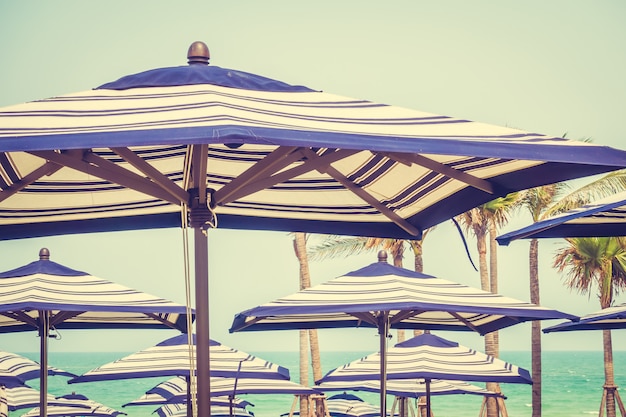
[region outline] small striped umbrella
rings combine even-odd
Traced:
[[[20,384],[32,379],[39,378],[41,367],[37,362],[23,356],[10,352],[0,351],[0,384],[4,385],[11,384]],[[48,375],[57,375],[71,377],[77,377],[74,374],[48,365]]]
[[[51,261],[48,249],[42,248],[39,254],[40,259],[22,267],[0,273],[0,333],[22,332],[37,330],[40,337],[40,370],[41,401],[40,405],[45,415],[47,387],[47,343],[51,329],[157,328],[187,331],[187,308],[183,305],[149,294],[138,291],[89,274],[85,272],[75,270]]]
[[[102,404],[89,399],[81,394],[74,393],[58,397],[55,399],[64,403],[64,405],[52,405],[47,408],[47,414],[42,413],[39,407],[33,409],[21,416],[23,417],[82,417],[86,416],[95,417],[117,417],[122,415],[126,415],[126,413],[113,409]]]
[[[182,334],[163,341],[154,346],[148,348],[90,370],[75,378],[70,379],[68,383],[78,383],[96,381],[167,376],[190,376],[188,334]],[[290,376],[288,369],[258,357],[211,340],[210,347],[210,367],[211,376],[222,377],[281,379],[288,380]],[[191,335],[194,342],[195,348],[195,335]]]
[[[9,384],[1,386],[4,388],[4,399],[5,400],[9,411],[15,411],[20,409],[38,407],[40,402],[40,391],[37,390],[25,384]],[[59,400],[49,394],[47,396],[47,405],[66,405],[68,400]]]
[[[321,384],[334,381],[351,382],[367,380],[380,380],[381,363],[386,361],[386,378],[390,380],[404,380],[422,378],[426,380],[425,391],[427,403],[427,415],[430,415],[430,383],[432,379],[441,379],[486,382],[519,383],[532,384],[532,380],[528,371],[517,366],[429,333],[425,333],[402,342],[387,350],[385,358],[378,352],[331,370],[316,383]]]
[[[495,239],[502,245],[507,245],[511,242],[518,239],[543,238],[586,237],[601,237],[626,236],[626,192],[621,192],[582,206],[532,224],[517,230],[499,236]]]

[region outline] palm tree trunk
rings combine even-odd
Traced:
[[[541,337],[541,321],[533,321],[531,331],[531,349],[532,379],[533,383],[532,388],[532,417],[541,417],[542,411],[542,360]],[[539,279],[538,272],[538,245],[539,243],[537,239],[532,239],[530,242],[529,256],[530,282],[530,302],[539,305],[540,301]]]
[[[487,259],[487,252],[486,235],[482,233],[476,233],[478,254],[479,258],[479,269],[481,285],[481,289],[485,291],[490,291],[489,273]],[[487,417],[498,417],[497,404],[494,398],[487,398]],[[492,334],[489,333],[484,336],[485,350],[486,354],[491,355],[494,349],[494,340]],[[494,383],[487,383],[486,388],[490,390],[494,387]]]
[[[404,247],[403,244],[398,244],[392,252],[394,266],[401,268],[403,267],[403,251]],[[404,329],[397,329],[397,343],[403,342],[406,338]]]
[[[497,242],[495,239],[497,235],[496,226],[493,219],[488,222],[489,236],[489,291],[495,294],[498,292],[498,279],[497,256]],[[499,357],[499,333],[495,331],[485,335],[486,353],[495,357]],[[495,392],[501,392],[500,385],[497,383],[487,383],[487,388]],[[491,402],[488,401],[488,407],[492,406],[495,410],[493,415],[498,416],[498,406],[496,400],[493,398]],[[489,407],[488,409],[488,416],[489,414]]]
[[[616,417],[615,396],[615,390],[616,388],[614,378],[614,369],[612,347],[612,339],[610,330],[603,330],[604,363],[605,381],[604,388],[606,395],[606,407],[607,417]]]
[[[317,329],[312,329],[308,331],[309,335],[309,339],[311,354],[311,362],[313,374],[314,382],[322,378],[322,373],[321,362]]]
[[[299,375],[299,381],[301,385],[308,386],[309,384],[309,376],[308,372],[309,368],[308,353],[308,330],[299,330],[299,356],[300,360]],[[308,401],[304,401],[304,397],[300,396],[300,416],[305,417],[309,417]]]
[[[314,375],[316,379],[321,378],[321,368],[319,356],[319,347],[317,343],[317,332],[314,337],[310,333],[314,331],[300,330],[300,385],[309,386],[309,339],[315,339],[315,345],[311,342],[310,347],[312,360],[318,362],[313,364],[315,373],[315,365],[319,370],[320,376],[318,378]],[[309,288],[311,284],[306,247],[306,234],[298,232],[294,234],[293,244],[295,253],[300,265],[299,272],[300,289]],[[305,417],[309,417],[308,401],[303,401],[304,397],[300,397],[300,416]]]
[[[409,242],[411,246],[414,254],[414,271],[422,273],[423,271],[424,264],[423,257],[423,240],[414,240]],[[417,336],[423,334],[423,330],[414,329],[413,332],[413,336]],[[426,411],[422,410],[422,411],[425,416]]]

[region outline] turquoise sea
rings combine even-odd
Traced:
[[[599,351],[548,351],[543,353],[543,417],[566,417],[598,414],[604,378],[603,367],[603,354]],[[56,396],[74,392],[83,394],[94,400],[127,413],[129,417],[150,417],[156,406],[142,406],[120,407],[125,403],[140,397],[146,391],[167,378],[158,378],[67,384],[67,377],[49,377],[49,392]],[[50,353],[49,364],[79,374],[103,364],[122,357],[132,352],[78,353]],[[482,398],[471,395],[446,395],[432,398],[433,413],[438,417],[478,417]],[[246,395],[241,396],[255,405],[249,409],[257,417],[277,417],[289,411],[293,400],[293,396],[277,395]],[[529,385],[501,384],[502,391],[507,396],[506,405],[510,417],[531,416],[531,389]],[[298,352],[254,352],[257,356],[289,368],[293,381],[298,381]],[[371,352],[322,352],[322,365],[324,373],[333,368],[363,356]],[[626,351],[615,351],[614,356],[616,384],[622,388],[626,386]],[[530,370],[530,352],[504,352],[499,356],[506,361]],[[354,393],[367,401],[378,405],[378,393]],[[11,413],[11,417],[19,416],[29,410],[21,410]],[[37,353],[21,353],[37,361]],[[32,380],[30,385],[38,388],[38,380]],[[394,399],[390,396],[387,403],[391,406]],[[621,397],[626,400],[626,394]]]

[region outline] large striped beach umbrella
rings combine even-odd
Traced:
[[[316,383],[322,385],[326,382],[342,382],[347,383],[365,381],[381,381],[380,370],[384,360],[386,367],[386,379],[391,380],[413,380],[422,377],[425,381],[425,390],[427,415],[430,416],[431,379],[441,379],[484,382],[517,383],[532,384],[532,380],[528,371],[515,365],[506,362],[500,359],[460,345],[455,342],[447,340],[429,333],[425,333],[402,342],[387,350],[384,359],[380,351],[336,368],[330,371]]]
[[[87,232],[189,226],[194,229],[198,349],[208,355],[200,355],[198,389],[208,391],[209,346],[207,227],[293,231],[419,239],[421,231],[485,202],[514,191],[615,170],[626,166],[626,151],[453,117],[330,94],[231,69],[208,65],[208,47],[199,41],[188,49],[189,66],[156,69],[131,75],[91,90],[0,108],[0,240]],[[209,415],[208,404],[199,404],[200,414]]]
[[[626,236],[626,192],[620,192],[555,216],[536,222],[530,225],[504,234],[495,239],[502,245],[507,245],[516,239],[579,237],[599,237]]]
[[[42,414],[46,414],[47,376],[47,354],[50,331],[56,329],[106,329],[127,328],[148,329],[157,328],[187,331],[187,308],[171,301],[126,287],[81,271],[75,270],[51,261],[49,251],[45,248],[40,251],[40,259],[22,267],[0,273],[0,333],[38,331],[40,339],[40,381]]]
[[[386,358],[386,340],[390,328],[433,330],[473,331],[484,334],[526,321],[550,319],[575,319],[575,316],[501,295],[488,292],[388,264],[386,253],[381,250],[378,262],[329,281],[236,314],[230,332],[297,329],[361,327],[377,328],[379,336],[379,346],[382,357]],[[382,359],[378,374],[381,380],[381,417],[386,400],[386,361]]]

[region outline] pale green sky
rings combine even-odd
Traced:
[[[211,64],[249,72],[337,94],[474,120],[576,139],[591,137],[597,143],[625,149],[622,123],[626,107],[626,3],[619,1],[392,1],[236,1],[224,2],[116,1],[65,1],[45,2],[0,0],[0,106],[89,89],[128,74],[160,67],[186,65],[186,50],[194,40],[206,41],[212,53]],[[210,232],[211,335],[214,339],[249,352],[297,348],[297,332],[227,334],[234,313],[296,291],[298,270],[288,234],[278,233],[217,231]],[[41,246],[49,247],[56,262],[183,303],[181,235],[178,229],[35,239],[0,243],[0,270],[7,270],[35,260]],[[446,223],[433,232],[426,245],[425,272],[478,287],[478,274],[472,270],[454,228]],[[139,350],[172,335],[168,332],[65,332],[61,341],[51,341],[51,350]],[[542,304],[574,314],[584,314],[599,309],[597,298],[568,293],[550,266],[557,240],[541,242]],[[528,300],[527,242],[517,242],[500,250],[500,293]],[[379,348],[373,330],[322,330],[322,348],[367,351]],[[601,349],[600,332],[544,335],[545,349]],[[341,259],[312,265],[313,283],[327,280],[375,261],[374,253],[348,260]],[[521,325],[502,331],[502,350],[528,349],[529,326]],[[36,335],[0,335],[0,347],[11,351],[38,350]],[[445,337],[482,350],[482,340],[478,335],[445,333]],[[626,331],[613,333],[615,349],[626,349]],[[528,218],[519,218],[509,228],[527,225]],[[405,266],[413,267],[409,254]]]

